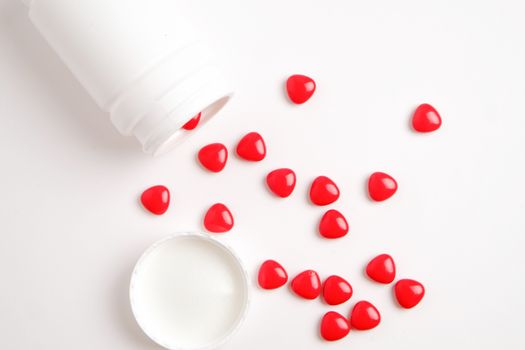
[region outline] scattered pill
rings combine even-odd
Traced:
[[[226,164],[228,157],[228,152],[226,148],[223,144],[219,143],[212,143],[201,148],[198,154],[198,158],[203,167],[213,172],[219,172],[223,170]]]
[[[341,277],[336,275],[328,276],[323,285],[323,298],[327,304],[332,305],[338,305],[343,303],[349,300],[353,294],[353,290],[350,284],[346,280]]]
[[[390,255],[386,254],[380,254],[371,260],[368,264],[366,268],[366,274],[373,280],[380,283],[387,284],[391,283],[395,278],[396,273],[396,269],[395,264],[393,259]]]
[[[321,289],[321,285],[319,277],[316,271],[312,270],[306,270],[297,275],[291,282],[291,287],[294,292],[298,295],[306,299],[316,299],[320,295]]]
[[[282,168],[271,171],[267,176],[266,181],[269,189],[276,195],[283,198],[290,196],[294,189],[296,184],[296,176],[293,170],[286,168]]]
[[[381,318],[380,313],[374,305],[367,301],[360,301],[356,303],[351,312],[350,321],[352,327],[358,330],[369,330],[374,328],[379,325]]]
[[[307,76],[296,74],[298,75],[293,75],[288,78],[286,84],[286,88],[289,98],[293,103],[297,104],[301,104],[309,100],[315,91],[316,87],[315,81],[311,78]]]
[[[141,198],[141,202],[145,209],[156,215],[160,215],[164,214],[167,210],[169,206],[170,202],[170,192],[165,186],[161,185],[157,185],[147,189],[142,193]]]
[[[419,282],[411,279],[400,279],[395,285],[394,290],[396,298],[398,302],[402,307],[407,309],[411,308],[415,306],[421,301],[425,294],[425,289],[423,285]]]
[[[264,289],[275,289],[280,287],[284,285],[288,280],[288,276],[286,270],[277,262],[273,260],[267,260],[259,267],[258,278],[258,282],[260,287]]]
[[[336,184],[329,178],[325,176],[318,176],[312,183],[310,190],[310,198],[312,202],[317,205],[322,206],[330,204],[336,201],[339,197],[340,193],[338,188]]]
[[[322,217],[319,226],[319,232],[323,237],[331,239],[339,238],[345,236],[349,230],[349,226],[347,221],[345,217],[338,211],[334,209],[329,209]]]
[[[205,215],[204,220],[204,227],[209,231],[215,233],[222,233],[231,230],[234,224],[234,220],[232,215],[230,211],[224,204],[220,203],[216,203],[209,208]]]
[[[249,161],[260,161],[264,159],[266,155],[266,146],[264,141],[262,137],[259,133],[255,132],[250,132],[243,137],[239,142],[236,149],[237,154],[242,158]]]
[[[381,172],[374,172],[369,178],[368,185],[369,197],[375,201],[383,201],[389,198],[394,195],[397,190],[398,186],[396,180],[391,176],[385,173]]]
[[[321,320],[320,331],[322,338],[328,341],[335,341],[346,337],[352,328],[359,330],[368,330],[377,327],[381,321],[381,316],[377,308],[371,303],[362,299],[354,305],[348,318],[334,311],[326,312]],[[295,294],[305,299],[313,300],[321,295],[328,305],[339,305],[348,301],[353,295],[353,289],[349,282],[337,275],[330,275],[322,285],[318,273],[313,270],[305,270],[291,280],[290,287]],[[207,210],[203,222],[205,229],[213,233],[229,232],[234,227],[234,218],[229,209],[223,203],[216,203]],[[258,284],[262,289],[271,290],[284,286],[288,281],[288,274],[282,265],[274,260],[266,260],[260,266],[258,272]],[[296,185],[296,173],[290,168],[280,168],[267,173],[266,180],[269,190],[278,197],[285,198],[292,194]],[[425,288],[420,282],[410,279],[401,279],[394,286],[394,295],[400,306],[409,309],[419,304],[425,294]],[[326,176],[318,176],[312,183],[309,190],[309,196],[312,203],[319,206],[326,206],[338,200],[340,192],[336,183]],[[318,229],[321,236],[331,239],[339,238],[348,234],[349,228],[348,222],[342,213],[331,208],[324,213],[319,223]],[[250,132],[242,137],[236,148],[237,155],[242,159],[255,162],[263,160],[267,152],[265,141],[258,132]],[[373,172],[368,179],[368,190],[370,198],[375,201],[383,201],[393,196],[399,187],[396,181],[392,176],[383,172]],[[381,254],[371,260],[367,265],[365,271],[370,279],[388,285],[394,281],[396,274],[396,267],[391,255]],[[228,149],[222,143],[212,143],[201,148],[198,153],[198,159],[204,168],[214,172],[223,171],[228,159]],[[290,100],[296,104],[302,104],[309,100],[316,90],[316,82],[306,75],[292,75],[287,79],[286,88]],[[153,214],[160,215],[166,212],[170,203],[170,191],[164,186],[158,185],[146,189],[141,196],[142,205]],[[440,128],[442,121],[436,109],[428,104],[421,104],[415,111],[412,118],[412,127],[419,132],[431,132]],[[200,112],[182,126],[184,130],[193,130],[200,124],[201,114]]]
[[[349,334],[350,330],[350,323],[345,317],[338,313],[334,311],[328,311],[323,317],[321,321],[320,329],[320,333],[323,338],[328,341],[335,341],[343,338]]]
[[[418,106],[415,111],[412,118],[412,125],[415,130],[419,132],[431,132],[439,129],[442,123],[441,117],[435,108],[429,104],[424,103]]]

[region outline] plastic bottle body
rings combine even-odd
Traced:
[[[186,21],[183,15],[166,9],[165,2],[150,0],[97,0],[82,1],[60,0],[31,0],[29,4],[29,17],[36,27],[101,108],[110,114],[112,122],[122,134],[135,136],[142,144],[145,152],[155,154],[164,153],[187,133],[179,128],[192,117],[202,111],[202,123],[214,115],[227,101],[231,95],[231,89],[215,65],[213,57],[192,27]]]

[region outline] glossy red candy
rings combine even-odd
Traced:
[[[273,260],[267,260],[259,267],[258,278],[258,282],[261,288],[266,289],[275,289],[280,287],[284,285],[288,280],[288,276],[285,270],[282,265],[277,262]]]
[[[421,301],[425,294],[425,289],[423,285],[419,282],[414,280],[408,279],[400,279],[395,285],[394,290],[396,298],[399,304],[403,307],[408,309],[413,307],[417,305]]]
[[[310,198],[312,202],[317,205],[322,206],[330,204],[336,201],[339,197],[340,193],[338,188],[336,184],[329,178],[325,176],[318,176],[313,182],[310,188]]]
[[[170,200],[170,192],[166,187],[161,185],[157,185],[149,188],[144,191],[141,196],[141,203],[147,210],[156,215],[160,215],[164,214],[167,210],[169,206]]]
[[[264,159],[266,155],[266,146],[264,141],[262,137],[259,133],[255,132],[250,132],[243,137],[239,142],[236,149],[237,154],[242,158],[249,161],[260,161]]]
[[[209,231],[215,233],[221,233],[230,231],[234,224],[234,220],[232,215],[230,211],[224,204],[220,203],[216,203],[210,207],[205,215],[204,220],[204,227]]]
[[[309,100],[315,91],[316,85],[313,79],[307,76],[303,75],[292,75],[287,79],[286,86],[287,92],[290,99],[293,103],[297,104],[301,104]]]
[[[323,216],[320,222],[319,227],[319,232],[323,237],[331,239],[339,238],[345,236],[349,230],[349,226],[347,221],[343,215],[337,210],[331,209],[326,212]]]
[[[323,285],[323,297],[327,304],[332,305],[338,305],[343,303],[350,299],[353,293],[353,290],[351,286],[346,280],[341,277],[336,275],[328,276]]]
[[[223,144],[219,143],[212,143],[201,148],[198,154],[198,158],[203,167],[213,172],[219,172],[223,170],[226,164],[228,157],[228,152],[226,148]]]
[[[373,280],[380,283],[387,284],[391,283],[395,279],[396,271],[395,265],[394,261],[390,255],[386,254],[380,254],[371,260],[368,264],[366,268],[366,274]]]
[[[350,326],[349,322],[345,317],[338,313],[333,311],[328,311],[323,317],[321,321],[320,330],[321,335],[325,340],[330,341],[335,341],[344,338],[350,331]]]
[[[199,123],[200,122],[201,114],[202,113],[199,113],[191,119],[185,124],[181,127],[184,129],[189,131],[195,129]]]
[[[412,125],[415,130],[419,132],[431,132],[439,129],[442,123],[441,117],[435,108],[429,104],[424,103],[418,106],[413,115],[412,121]]]
[[[320,295],[321,289],[321,285],[318,273],[312,270],[306,270],[297,275],[291,282],[291,287],[294,292],[298,295],[306,299],[316,299]]]
[[[374,305],[367,301],[360,301],[355,304],[352,310],[351,314],[350,321],[352,327],[358,330],[368,330],[376,327],[380,323],[381,317],[379,312]]]
[[[397,190],[398,186],[396,180],[391,176],[385,173],[381,172],[375,172],[369,177],[368,186],[369,196],[375,201],[383,201],[389,198],[394,195]]]
[[[266,181],[268,186],[271,191],[276,195],[283,198],[288,197],[293,191],[295,187],[296,183],[296,176],[293,170],[286,168],[282,168],[271,171],[267,176]]]

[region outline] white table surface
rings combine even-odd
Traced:
[[[110,123],[33,28],[17,0],[0,0],[0,349],[158,349],[137,327],[131,314],[127,296],[130,273],[137,258],[153,242],[170,233],[187,229],[200,229],[204,210],[217,200],[229,204],[237,221],[234,229],[220,238],[239,253],[252,277],[252,301],[245,325],[224,349],[512,349],[525,348],[525,253],[525,111],[525,3],[521,1],[312,1],[304,0],[259,2],[236,0],[182,2],[180,6],[207,29],[236,85],[236,96],[218,118],[172,153],[156,159],[143,155],[134,139],[119,136]],[[349,279],[355,290],[353,301],[331,309],[320,301],[301,301],[285,288],[267,293],[255,287],[256,267],[268,257],[282,261],[291,276],[307,268],[317,269],[321,275],[339,274]],[[205,172],[194,161],[197,150],[205,143],[219,141],[233,148],[241,134],[257,129],[267,140],[268,156],[262,163],[249,164],[232,157],[226,169],[216,176]],[[361,273],[368,259],[379,253],[389,252],[397,260],[398,276],[419,279],[427,286],[427,296],[419,306],[408,311],[395,306],[390,287],[369,282]],[[306,193],[310,180],[324,173],[338,182],[343,195],[334,207],[346,213],[352,233],[338,241],[323,240],[314,231],[323,209],[307,204]],[[318,337],[318,323],[324,312],[333,309],[347,314],[354,302],[363,297],[375,302],[384,316],[381,326],[371,332],[353,332],[339,343],[327,344]],[[269,169],[290,166],[298,173],[298,185],[292,197],[281,201],[268,194],[262,182]],[[292,106],[283,95],[283,81],[292,73],[303,73],[315,77],[319,90],[306,105]],[[442,114],[444,126],[435,134],[421,135],[409,130],[409,114],[421,102],[433,103]],[[143,188],[158,183],[171,187],[173,202],[166,216],[149,216],[137,203]],[[380,170],[393,174],[401,187],[392,199],[380,204],[369,201],[364,188],[368,173]]]

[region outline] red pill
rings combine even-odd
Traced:
[[[395,278],[396,273],[396,269],[395,264],[393,259],[390,255],[386,254],[380,254],[371,260],[368,264],[366,268],[366,274],[373,280],[380,283],[387,284],[391,283]]]
[[[228,157],[228,152],[226,148],[223,144],[219,143],[212,143],[201,148],[198,154],[198,158],[203,167],[213,172],[219,172],[223,170],[226,164]]]
[[[353,290],[351,286],[346,280],[341,277],[336,275],[328,276],[323,285],[323,297],[327,304],[332,305],[338,305],[343,303],[350,299],[353,293]]]
[[[394,195],[397,190],[398,186],[396,180],[391,176],[385,173],[381,172],[374,172],[369,178],[368,185],[369,197],[375,201],[383,201],[389,198]]]
[[[312,202],[317,205],[322,206],[330,204],[336,201],[339,197],[340,193],[338,188],[336,184],[329,178],[325,176],[318,176],[312,183],[310,190],[310,198]]]
[[[306,299],[316,299],[320,295],[321,289],[321,285],[319,277],[316,271],[312,270],[306,270],[297,275],[291,282],[291,287],[294,292],[298,295]]]
[[[189,131],[195,129],[198,125],[200,121],[201,115],[201,113],[199,113],[191,119],[185,124],[181,127],[184,129]]]
[[[350,330],[350,323],[345,317],[338,313],[334,311],[328,311],[323,317],[321,321],[320,329],[320,333],[323,338],[328,341],[334,341],[339,340],[343,338],[349,334]]]
[[[264,140],[260,134],[256,132],[250,132],[243,137],[239,142],[236,149],[237,154],[242,158],[249,161],[260,161],[264,159],[266,155],[266,146]]]
[[[296,183],[296,176],[293,170],[286,168],[282,168],[271,171],[267,176],[266,181],[269,189],[276,195],[282,198],[288,197],[293,191],[295,187]]]
[[[141,203],[147,210],[156,215],[160,215],[164,214],[167,210],[169,206],[170,202],[170,192],[165,186],[161,185],[157,185],[147,189],[142,193],[141,198]]]
[[[261,288],[266,289],[275,289],[280,287],[284,285],[288,280],[288,276],[286,270],[277,262],[273,260],[267,260],[259,267],[258,278],[258,282]]]
[[[215,233],[223,233],[231,230],[234,225],[234,221],[233,216],[229,209],[225,205],[221,203],[216,203],[210,207],[205,215],[204,220],[204,227],[209,231]]]
[[[411,279],[400,279],[395,285],[394,290],[396,298],[399,304],[404,308],[411,308],[417,305],[421,301],[425,294],[425,289],[423,285],[419,282]]]
[[[301,104],[309,100],[315,91],[316,87],[315,81],[311,78],[307,76],[296,74],[298,75],[293,75],[288,78],[286,84],[286,88],[289,98],[293,103],[297,104]]]
[[[369,330],[374,328],[379,325],[381,318],[380,313],[374,305],[367,301],[360,301],[356,303],[351,312],[350,321],[352,327],[358,330]]]
[[[319,227],[319,232],[323,237],[331,239],[339,238],[345,236],[349,230],[349,226],[347,221],[345,217],[338,211],[334,209],[330,209],[323,216],[320,222]]]
[[[412,120],[412,125],[415,130],[419,132],[431,132],[439,129],[442,123],[441,117],[435,108],[429,104],[424,103],[417,107],[413,115]]]

